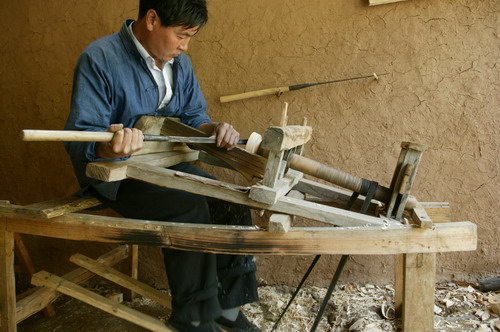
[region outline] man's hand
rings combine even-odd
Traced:
[[[123,128],[123,124],[111,124],[107,131],[115,134],[110,142],[104,142],[96,143],[95,151],[96,157],[108,159],[117,159],[129,156],[142,148],[144,136],[142,132],[135,128]]]
[[[232,125],[224,122],[217,123],[218,122],[206,123],[201,125],[198,129],[199,129],[210,135],[216,135],[216,143],[217,147],[222,148],[226,148],[227,150],[231,150],[236,146],[240,136],[239,132],[234,129]]]

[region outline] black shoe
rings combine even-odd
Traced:
[[[202,322],[197,326],[192,325],[190,322],[184,322],[172,320],[168,320],[167,326],[173,329],[178,332],[223,332],[217,323],[213,321]]]
[[[232,321],[222,316],[216,319],[217,323],[228,332],[262,332],[258,327],[248,320],[246,316],[240,311],[235,321]]]

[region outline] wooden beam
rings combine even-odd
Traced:
[[[235,185],[214,180],[209,181],[205,178],[193,175],[186,177],[175,176],[178,172],[172,170],[149,166],[150,165],[130,165],[127,170],[128,177],[165,187],[182,190],[235,203],[246,205],[252,208],[269,210],[275,212],[300,216],[326,223],[342,226],[360,226],[373,225],[384,226],[396,224],[400,226],[400,223],[384,219],[348,211],[341,209],[305,201],[288,197],[281,197],[276,204],[271,205],[255,201],[249,198],[247,192],[227,190]]]
[[[154,301],[172,310],[170,296],[149,286],[106,265],[95,261],[81,254],[75,254],[70,257],[70,261],[104,278],[130,290]]]
[[[44,218],[51,218],[62,215],[66,213],[74,212],[83,210],[100,205],[102,203],[95,198],[91,197],[83,197],[72,196],[67,198],[51,200],[37,203],[25,206],[19,207],[21,213],[29,214],[35,217]]]
[[[199,152],[188,149],[183,151],[172,151],[135,156],[125,161],[103,161],[90,163],[87,165],[86,174],[92,178],[107,182],[119,181],[127,178],[127,167],[130,165],[145,163],[152,166],[163,167],[169,167],[184,162],[191,162],[197,160]]]
[[[414,254],[404,254],[404,288],[402,318],[404,331],[411,331],[434,332],[434,299],[436,276],[435,278],[436,258],[436,253],[418,253]]]
[[[56,299],[60,295],[52,289],[47,287],[41,287],[32,294],[17,302],[16,313],[15,315],[17,324],[18,323],[41,310]],[[103,255],[98,258],[97,261],[103,264],[110,265],[114,265],[120,261],[128,257],[129,251],[129,245],[122,245]],[[63,278],[72,282],[79,284],[88,280],[95,275],[86,269],[78,268],[64,275]],[[50,228],[50,224],[46,226]]]
[[[443,222],[452,222],[451,217],[450,206],[448,202],[420,202],[420,205],[423,207],[430,218],[434,223]]]
[[[312,127],[306,126],[288,126],[284,127],[270,127],[266,129],[263,140],[261,144],[261,148],[266,149],[272,151],[278,151],[289,150],[295,147],[302,146],[310,140],[312,133]]]
[[[33,274],[37,273],[36,272],[30,256],[22,238],[21,234],[16,233],[14,234],[15,250],[15,255],[19,264],[21,267],[26,277],[26,282],[30,283]],[[42,313],[46,316],[50,317],[55,315],[55,311],[54,307],[49,303],[45,308],[42,309]]]
[[[37,273],[33,276],[32,283],[38,286],[46,286],[66,295],[73,297],[83,302],[102,310],[115,316],[123,319],[150,330],[160,332],[173,332],[170,328],[166,327],[164,323],[160,320],[147,315],[124,305],[115,302],[102,296],[92,292],[76,284],[44,271],[42,271]]]
[[[94,215],[69,214],[48,220],[29,218],[2,207],[0,211],[0,227],[4,227],[9,232],[15,232],[66,239],[113,243],[130,243],[157,246],[167,246],[173,249],[232,254],[295,255],[326,254],[378,255],[404,253],[425,253],[475,250],[477,246],[477,232],[476,225],[470,222],[459,222],[435,224],[433,229],[425,229],[408,226],[379,226],[346,228],[338,227],[327,227],[291,228],[287,234],[275,234],[250,226],[237,226],[190,224],[129,219]]]
[[[15,318],[16,306],[15,275],[14,270],[14,237],[12,232],[6,231],[4,225],[0,225],[0,326],[2,331],[7,332],[13,332],[17,331]]]

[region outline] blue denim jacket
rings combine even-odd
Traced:
[[[126,20],[119,32],[99,39],[90,44],[81,54],[75,69],[70,113],[65,128],[67,130],[98,131],[106,131],[110,124],[121,123],[126,127],[133,127],[136,121],[143,115],[170,116],[179,117],[182,122],[195,128],[199,127],[202,123],[211,122],[206,110],[207,106],[188,56],[183,53],[175,58],[173,65],[174,88],[172,100],[165,106],[158,110],[158,87],[144,60],[139,53],[127,29],[132,20]],[[106,183],[86,177],[85,172],[87,163],[99,160],[94,153],[95,142],[66,142],[65,147],[70,157],[83,193],[91,186],[108,199],[116,199],[119,182]]]

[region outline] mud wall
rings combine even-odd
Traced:
[[[500,274],[498,202],[499,141],[500,71],[500,3],[496,0],[413,0],[369,8],[367,0],[268,1],[210,0],[210,22],[191,43],[189,52],[214,119],[233,123],[245,137],[253,131],[262,133],[267,126],[279,124],[283,102],[289,102],[289,124],[299,124],[305,116],[313,129],[313,139],[305,149],[306,156],[348,172],[389,185],[402,141],[410,141],[427,145],[413,192],[420,201],[450,201],[453,221],[470,220],[478,224],[479,246],[476,252],[450,253],[438,256],[438,280],[473,280]],[[78,188],[69,161],[60,143],[24,143],[18,139],[22,128],[63,129],[69,106],[73,67],[81,50],[96,38],[117,31],[125,18],[136,18],[136,0],[34,1],[21,0],[0,2],[1,53],[0,98],[0,125],[2,129],[0,144],[0,198],[16,204],[26,204],[69,195]],[[56,272],[71,268],[64,255],[72,249],[90,253],[105,250],[105,246],[28,238],[37,266]],[[220,96],[265,88],[357,76],[375,72],[391,72],[377,81],[370,79],[320,86],[288,93],[222,104],[218,100]],[[258,259],[260,278],[269,283],[295,283],[313,257],[263,257]],[[344,280],[387,282],[392,278],[392,257],[355,256],[347,265]],[[158,250],[143,248],[141,271],[144,280],[163,285],[161,269],[150,268],[161,259]],[[331,278],[337,257],[324,257],[312,280],[321,285]],[[239,175],[217,170],[217,175],[229,181],[244,182]]]

